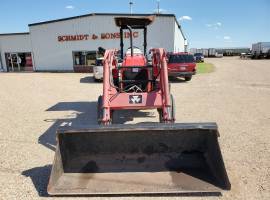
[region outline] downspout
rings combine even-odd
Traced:
[[[33,48],[33,44],[31,34],[31,29],[29,26],[29,35],[31,47],[31,56],[33,68],[33,72],[37,70],[36,67],[34,53]]]
[[[1,48],[2,50],[1,46],[1,42],[0,45],[0,67],[1,65],[0,71],[4,71],[4,70],[3,66],[4,68],[2,60],[2,55]]]
[[[0,72],[3,71],[4,71],[2,59],[2,54],[0,50],[0,66],[1,64]]]

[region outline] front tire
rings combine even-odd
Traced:
[[[97,120],[99,125],[109,125],[113,123],[113,110],[110,110],[111,120],[107,122],[102,122],[103,116],[103,100],[102,96],[100,96],[98,97],[97,110]]]
[[[97,108],[97,120],[98,124],[102,124],[102,121],[101,121],[103,117],[103,113],[102,106],[103,103],[102,96],[100,96],[98,97]]]
[[[95,76],[94,78],[94,82],[101,82],[101,80],[96,78]]]
[[[175,114],[176,112],[175,107],[175,103],[173,95],[171,93],[171,105],[172,103],[171,110],[171,115],[173,120],[173,124],[175,120]]]
[[[170,114],[171,112],[171,116],[172,120],[171,123],[174,123],[175,119],[175,111],[176,113],[175,108],[175,103],[173,95],[172,94],[170,95],[171,101],[171,107],[169,109]],[[164,123],[163,116],[163,112],[162,108],[161,108],[157,109],[157,110],[159,114],[159,121],[160,123]]]
[[[185,81],[190,81],[192,78],[192,76],[186,76],[185,79]]]

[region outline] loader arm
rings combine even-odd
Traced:
[[[103,113],[103,118],[102,120],[104,123],[105,124],[109,122],[111,118],[110,105],[109,106],[110,96],[110,91],[114,90],[114,92],[116,92],[115,88],[111,85],[113,85],[112,76],[112,70],[116,68],[117,62],[115,55],[117,51],[116,49],[110,49],[112,50],[107,50],[105,51],[103,65],[104,65],[103,70],[103,107],[102,105]]]
[[[163,107],[162,105],[163,113],[163,118],[165,122],[174,122],[175,119],[170,115],[169,108],[172,107],[172,103],[170,97],[169,85],[168,74],[167,62],[166,57],[166,53],[164,49],[162,48],[154,48],[156,49],[151,49],[153,56],[153,65],[154,71],[158,71],[159,76],[160,80],[160,87],[163,97]]]

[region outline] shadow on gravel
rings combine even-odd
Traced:
[[[46,119],[43,121],[49,122],[53,122],[52,126],[51,126],[43,133],[42,133],[38,139],[38,143],[43,145],[51,150],[55,151],[56,143],[56,132],[59,126],[73,126],[77,127],[81,125],[90,125],[97,124],[97,102],[60,102],[55,105],[47,109],[46,111],[74,111],[71,116],[66,116],[66,118],[58,119]],[[156,117],[150,112],[145,112],[133,110],[119,110],[114,112],[114,118],[113,123],[120,124],[125,123],[129,121],[133,121],[135,117],[154,118]]]
[[[97,124],[96,116],[97,110],[96,112],[97,102],[60,102],[55,105],[47,109],[46,111],[74,111],[73,116],[66,116],[66,118],[58,119],[46,119],[43,121],[50,122],[54,122],[52,126],[47,129],[38,139],[38,143],[39,143],[52,150],[55,151],[56,141],[56,130],[57,130],[59,126],[75,126],[93,124]]]
[[[80,79],[80,83],[97,83],[99,82],[95,81],[93,76],[88,76],[84,77]],[[101,83],[102,83],[102,81],[98,81]]]
[[[52,165],[45,165],[47,166],[33,168],[22,172],[22,175],[28,177],[30,177],[34,185],[37,192],[40,197],[47,197],[49,196],[47,192],[47,187],[49,179],[49,177],[51,170]]]
[[[135,118],[153,118],[153,120],[156,116],[150,111],[148,112],[144,112],[139,110],[116,110],[118,111],[114,111],[113,116],[113,124],[123,124],[127,122],[135,120],[133,119]]]

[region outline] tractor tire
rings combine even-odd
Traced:
[[[186,76],[185,79],[185,81],[190,81],[192,78],[192,76]]]
[[[114,116],[114,110],[111,110],[110,113],[111,119],[110,124],[114,124],[115,123]]]
[[[172,105],[171,110],[171,115],[174,120],[175,120],[175,112],[176,114],[175,105],[175,101],[173,96],[171,93],[171,101]]]
[[[159,115],[159,122],[162,123],[163,123],[163,113],[162,109],[158,108],[157,110]]]
[[[103,117],[103,111],[102,107],[103,101],[102,96],[100,96],[98,97],[97,110],[97,120],[99,125],[108,125],[112,124],[113,120],[113,110],[110,111],[111,119],[109,122],[105,123],[101,121]]]
[[[170,97],[171,99],[171,103],[172,105],[169,110],[171,110],[168,112],[171,112],[171,115],[174,120],[175,120],[175,111],[176,113],[175,108],[175,103],[173,95],[171,93]],[[161,109],[157,109],[157,110],[159,114],[159,121],[160,123],[164,123],[163,116],[163,110]],[[171,122],[174,123],[174,122],[175,121]]]
[[[101,124],[102,123],[101,120],[103,117],[102,105],[103,99],[102,101],[102,96],[100,96],[98,97],[97,108],[97,120],[98,124]]]

